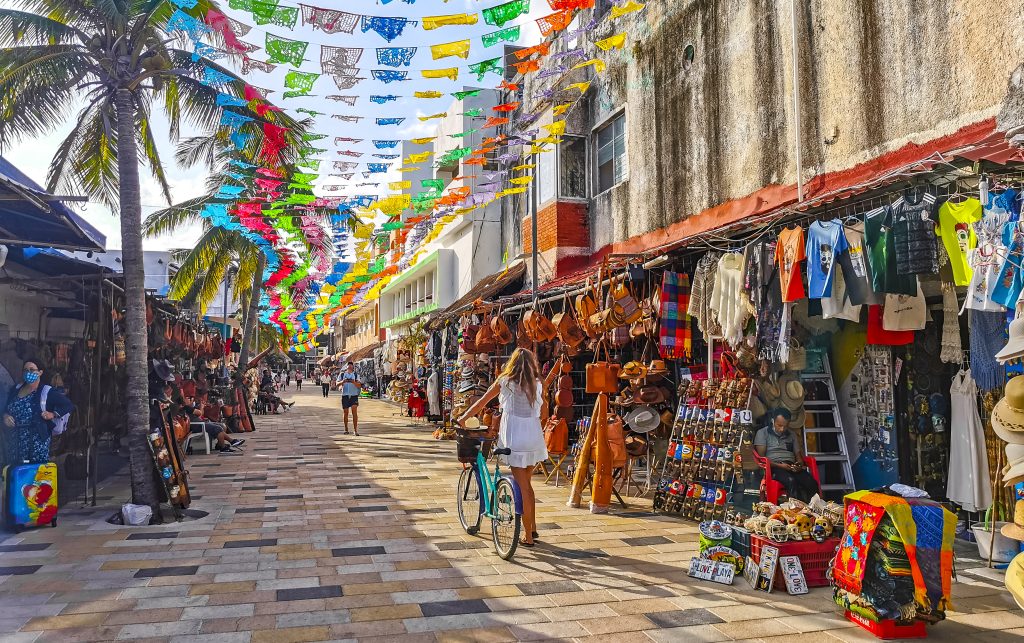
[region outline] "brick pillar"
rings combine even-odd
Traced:
[[[538,211],[538,239],[540,280],[542,284],[555,278],[571,272],[586,262],[592,252],[588,219],[588,208],[586,203],[562,201],[553,201]],[[521,222],[521,227],[524,253],[528,255],[532,253],[533,244],[531,216],[525,216]]]

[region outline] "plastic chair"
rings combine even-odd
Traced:
[[[201,422],[190,422],[190,433],[185,440],[184,447],[187,451],[191,446],[192,439],[200,438],[205,446],[205,452],[208,456],[212,451],[212,446],[210,438],[205,428],[205,423]]]
[[[767,457],[761,456],[754,450],[752,454],[756,462],[764,471],[764,475],[760,485],[759,493],[761,501],[767,501],[777,505],[781,492],[785,489],[784,485],[773,478],[771,471],[771,462]],[[803,460],[808,470],[817,483],[820,490],[820,480],[818,466],[816,460],[806,455]]]

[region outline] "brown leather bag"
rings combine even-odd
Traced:
[[[489,324],[491,333],[497,344],[503,346],[514,342],[514,336],[505,321],[501,316],[500,309],[497,315],[492,316]]]
[[[537,323],[539,312],[531,309],[524,314],[521,321],[521,325],[524,327],[526,336],[533,342],[538,342],[542,341],[539,337],[537,331]]]
[[[618,382],[621,366],[611,361],[605,341],[601,339],[598,343],[595,353],[595,361],[586,365],[585,374],[585,391],[590,394],[607,393],[616,393],[618,389]],[[601,347],[604,347],[604,361],[601,360]]]
[[[486,321],[479,326],[476,336],[475,341],[477,352],[482,353],[486,353],[493,352],[497,347],[497,341],[491,329],[489,322]]]
[[[623,421],[619,415],[612,413],[608,413],[608,419],[607,432],[609,448],[612,456],[612,469],[624,467],[628,460],[629,456],[625,446],[625,429]],[[592,458],[596,458],[596,452],[597,446],[595,442]]]
[[[462,337],[461,342],[463,351],[467,353],[478,353],[476,342],[476,338],[480,328],[480,325],[468,325],[462,332]]]
[[[575,302],[576,320],[585,334],[591,337],[597,337],[601,332],[590,327],[590,318],[598,312],[598,308],[597,301],[592,293],[593,287],[588,279],[587,285],[587,289],[581,294],[577,296]]]
[[[641,309],[629,286],[624,274],[621,278],[613,279],[610,289],[610,294],[614,302],[621,306],[623,313],[623,325],[632,324],[641,318]]]
[[[568,443],[569,439],[568,430],[568,424],[564,418],[552,415],[547,418],[544,428],[544,434],[547,452],[551,455],[562,455],[568,451]]]

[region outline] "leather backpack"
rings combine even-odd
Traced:
[[[497,344],[502,346],[510,344],[514,341],[514,336],[505,321],[501,315],[500,309],[497,315],[492,316],[489,324],[491,333]]]
[[[618,381],[621,368],[619,364],[611,361],[605,341],[599,339],[594,356],[595,361],[586,365],[585,373],[586,377],[585,389],[587,393],[593,394],[606,393],[616,393],[618,389]],[[604,347],[604,360],[601,360],[601,351]]]

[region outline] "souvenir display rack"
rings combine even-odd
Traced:
[[[165,491],[168,502],[177,520],[183,520],[182,510],[188,508],[190,501],[190,492],[187,479],[188,472],[185,470],[181,450],[175,438],[173,425],[168,421],[166,416],[162,410],[157,409],[160,419],[160,426],[153,429],[149,435],[147,441],[154,463],[157,472]]]
[[[747,378],[728,380],[683,381],[679,387],[680,402],[653,506],[654,512],[675,513],[696,521],[725,520],[732,502],[735,483],[742,478],[742,459],[740,453],[744,441],[749,441],[752,427],[752,413],[747,409],[751,391],[751,381]]]

